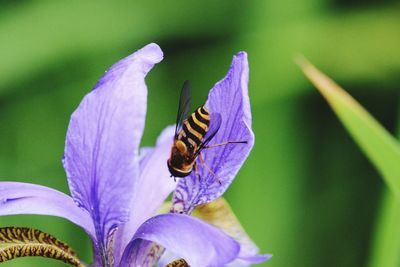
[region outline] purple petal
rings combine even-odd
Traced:
[[[169,250],[166,250],[160,258],[158,263],[160,267],[161,266],[165,266],[174,261],[180,259],[180,257],[173,253]]]
[[[140,254],[140,240],[146,240],[155,242],[169,250],[173,253],[186,260],[190,266],[194,267],[199,266],[222,266],[234,260],[238,254],[239,250],[239,244],[221,231],[214,227],[200,220],[190,216],[177,214],[163,214],[152,218],[147,221],[139,228],[131,242],[125,251],[120,266],[140,266],[140,260],[147,255]]]
[[[258,255],[259,250],[255,243],[251,240],[235,215],[228,202],[222,197],[211,202],[197,206],[193,213],[193,215],[217,227],[236,240],[240,245],[240,252],[237,259],[228,265],[231,266],[247,266],[253,263],[259,263],[269,259],[271,255]]]
[[[231,267],[243,267],[252,266],[250,265],[261,263],[270,259],[273,256],[270,254],[256,255],[256,253],[250,256],[243,252],[243,245],[244,244],[240,243],[241,249],[240,247],[240,252],[236,259],[233,261],[227,264],[226,266]],[[180,258],[180,257],[168,250],[166,250],[164,254],[162,256],[159,261],[159,265],[161,266],[165,266],[169,263],[174,261]]]
[[[147,73],[154,65],[162,60],[163,54],[159,47],[155,44],[150,44],[112,66],[99,81],[94,88],[82,101],[71,117],[66,139],[65,152],[63,163],[66,171],[71,192],[74,199],[79,205],[89,211],[93,219],[98,237],[105,245],[107,236],[113,228],[128,220],[130,204],[134,183],[139,174],[138,149],[144,126],[146,107],[147,90],[144,79]]]
[[[86,210],[80,208],[76,205],[71,197],[59,191],[43,186],[28,183],[8,182],[0,182],[0,216],[7,215],[27,214],[50,215],[64,218],[76,224],[81,227],[95,240],[95,233],[93,223],[89,214]]]
[[[227,141],[247,141],[247,144],[230,144],[218,147],[205,149],[202,152],[206,164],[215,174],[213,174],[197,159],[200,179],[192,172],[190,176],[180,180],[178,187],[174,196],[174,210],[189,213],[197,205],[211,201],[222,195],[226,190],[234,178],[247,157],[254,144],[254,135],[251,128],[251,115],[250,104],[248,94],[248,70],[247,53],[241,52],[234,57],[229,71],[225,78],[216,84],[209,94],[206,106],[211,113],[220,113],[222,121],[219,130],[209,144],[210,146],[223,143]]]
[[[237,259],[227,265],[229,267],[243,267],[252,266],[250,265],[261,263],[270,259],[273,256],[270,254],[259,255],[253,256],[241,256],[240,253]]]
[[[146,148],[144,156],[140,159],[140,177],[136,182],[131,201],[131,211],[129,221],[120,228],[117,233],[119,237],[116,240],[114,255],[118,260],[123,250],[119,248],[125,248],[135,233],[138,227],[148,219],[155,215],[157,210],[163,203],[168,196],[176,188],[176,182],[171,178],[167,167],[166,160],[170,153],[175,130],[175,126],[169,126],[161,133],[154,148]]]

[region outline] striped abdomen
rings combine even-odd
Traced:
[[[187,177],[191,172],[195,163],[196,155],[200,145],[209,128],[210,121],[210,117],[209,113],[205,107],[201,106],[182,123],[182,128],[174,141],[171,151],[171,155],[167,162],[168,168],[172,176],[177,177]]]
[[[205,107],[201,106],[187,119],[183,123],[181,132],[179,134],[177,139],[183,141],[187,147],[192,149],[194,153],[199,146],[208,130],[210,121],[210,117],[209,113]]]

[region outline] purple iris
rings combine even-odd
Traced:
[[[28,183],[0,182],[0,215],[39,214],[63,217],[83,228],[93,240],[94,259],[93,266],[144,266],[149,254],[149,244],[157,244],[178,257],[183,258],[192,266],[246,266],[269,259],[269,255],[257,255],[258,249],[248,250],[248,246],[236,240],[217,228],[188,214],[198,205],[209,202],[221,196],[230,184],[252,148],[254,141],[254,136],[251,129],[251,115],[247,89],[248,69],[246,53],[242,52],[235,56],[227,76],[211,90],[206,105],[210,112],[219,112],[222,118],[221,126],[210,145],[227,141],[246,140],[248,144],[227,145],[202,151],[206,163],[218,177],[218,181],[199,163],[200,180],[195,175],[179,180],[178,186],[170,176],[165,162],[169,156],[174,134],[174,127],[169,126],[160,134],[155,147],[139,149],[145,122],[147,95],[145,77],[154,65],[162,60],[163,54],[157,44],[149,44],[111,67],[98,82],[90,93],[86,95],[71,117],[66,138],[63,164],[67,175],[71,196],[47,187]],[[157,210],[175,188],[172,213],[157,215]]]
[[[233,60],[230,70],[224,79],[218,82],[210,92],[206,104],[206,106],[211,113],[219,113],[221,116],[221,124],[220,128],[209,144],[212,148],[206,149],[201,152],[204,159],[204,164],[199,159],[196,166],[200,166],[198,173],[192,172],[189,177],[180,180],[173,197],[174,211],[189,214],[197,206],[211,201],[221,196],[226,190],[234,178],[247,157],[254,144],[254,135],[251,128],[252,121],[248,91],[248,69],[247,54],[241,51]],[[213,147],[228,141],[246,141],[246,144],[230,144]]]

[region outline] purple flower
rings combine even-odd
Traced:
[[[249,254],[240,238],[231,237],[216,227],[192,216],[174,213],[157,215],[157,210],[176,187],[174,180],[170,178],[166,163],[173,142],[174,127],[168,127],[160,134],[155,147],[138,150],[145,122],[147,90],[144,79],[153,66],[162,60],[164,54],[156,44],[149,44],[111,67],[98,82],[90,93],[86,95],[71,117],[66,138],[63,164],[67,175],[71,196],[47,187],[26,183],[0,182],[0,215],[27,214],[39,214],[63,217],[83,228],[93,240],[94,258],[93,266],[145,266],[152,254],[148,251],[155,243],[187,261],[192,266],[220,266],[239,263],[247,264],[266,260],[268,256],[258,255],[255,249]],[[180,180],[174,196],[174,210],[189,213],[198,205],[209,202],[221,196],[231,182],[250,151],[254,141],[251,125],[251,116],[247,90],[248,71],[246,53],[239,53],[233,62],[228,75],[211,90],[206,104],[210,111],[221,113],[222,126],[210,145],[229,140],[247,140],[247,145],[230,145],[204,150],[205,161],[217,175],[219,182],[199,164],[200,181],[194,175]]]
[[[223,143],[227,141],[246,141],[246,144],[230,144],[202,150],[202,154],[205,164],[198,159],[197,164],[200,167],[198,173],[192,172],[189,177],[180,180],[173,199],[174,208],[175,212],[181,212],[189,214],[197,205],[204,204],[220,197],[226,190],[235,177],[238,171],[247,157],[254,144],[254,135],[251,129],[251,115],[250,104],[248,94],[248,70],[247,53],[241,52],[234,58],[228,73],[225,78],[218,82],[210,92],[206,104],[206,106],[211,113],[219,113],[221,116],[221,125],[219,130],[210,143],[209,146]]]
[[[246,52],[240,52],[234,57],[230,68],[226,76],[211,89],[206,104],[207,109],[212,113],[219,113],[221,117],[221,127],[209,144],[210,148],[204,149],[201,153],[205,161],[203,163],[198,157],[197,161],[198,171],[192,173],[184,179],[180,179],[173,196],[173,212],[189,214],[198,206],[215,200],[217,204],[223,200],[217,200],[226,190],[233,180],[249,154],[254,144],[254,134],[251,128],[252,120],[248,90],[248,82],[249,72]],[[258,263],[270,259],[270,254],[258,255],[258,248],[247,236],[226,202],[223,206],[225,213],[220,213],[232,219],[219,218],[218,221],[225,220],[224,224],[229,226],[221,228],[240,242],[241,248],[237,260],[230,266],[247,266],[252,263]],[[246,141],[246,144],[228,144],[220,146],[215,146],[228,141]],[[240,237],[232,236],[233,232],[240,233]],[[232,228],[242,229],[242,231],[232,230]],[[221,215],[214,214],[213,217]]]

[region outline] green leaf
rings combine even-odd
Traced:
[[[372,243],[371,250],[369,254],[368,263],[368,267],[381,267],[379,266],[392,267],[399,266],[400,260],[399,254],[400,248],[400,236],[399,232],[400,218],[400,201],[392,193],[385,190],[379,211]]]
[[[394,194],[399,197],[400,187],[400,146],[396,139],[389,133],[354,99],[331,79],[322,73],[311,64],[302,58],[298,62],[304,73],[315,86],[328,102],[336,114],[354,139],[384,178],[384,180]]]
[[[375,228],[371,250],[369,254],[368,265],[370,267],[378,267],[383,266],[392,267],[399,266],[400,260],[399,252],[400,250],[400,236],[399,232],[400,218],[400,201],[392,193],[384,190],[380,209],[379,210],[378,217]],[[396,136],[400,136],[399,130]],[[398,125],[399,127],[400,121],[399,120]]]
[[[65,243],[57,239],[51,235],[36,229],[21,227],[4,227],[0,229],[0,263],[21,257],[32,256],[39,256],[59,260],[76,267],[83,267],[84,265],[80,261],[75,252]]]

